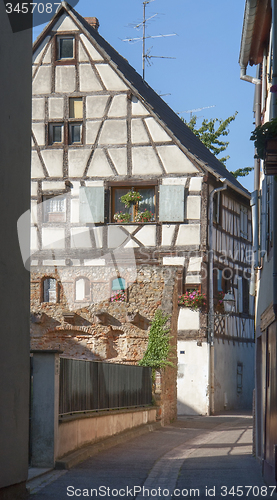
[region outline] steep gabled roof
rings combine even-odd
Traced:
[[[43,38],[49,33],[59,17],[66,11],[77,23],[80,29],[86,33],[93,42],[97,44],[97,49],[112,63],[114,68],[130,85],[135,94],[137,93],[144,101],[144,104],[149,107],[155,114],[172,133],[179,142],[192,156],[196,158],[200,166],[205,170],[213,174],[218,178],[226,178],[227,184],[232,188],[249,198],[250,194],[209,150],[204,145],[198,138],[180,118],[146,82],[142,78],[128,62],[125,58],[120,55],[91,25],[66,2],[63,1],[58,11],[51,21],[34,43],[34,51],[39,46]]]

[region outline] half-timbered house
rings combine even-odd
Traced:
[[[32,347],[37,348],[61,347],[65,355],[127,363],[139,362],[147,346],[149,325],[158,306],[175,314],[178,297],[188,291],[208,292],[208,256],[209,244],[214,248],[215,271],[213,276],[215,308],[225,292],[232,291],[236,299],[236,311],[227,318],[220,309],[216,312],[214,342],[214,370],[211,369],[210,345],[207,332],[208,307],[196,310],[180,306],[178,325],[178,400],[180,413],[208,413],[211,409],[210,401],[214,386],[214,409],[242,407],[250,404],[253,381],[253,303],[249,302],[248,287],[250,264],[247,259],[251,244],[250,195],[128,63],[99,35],[97,18],[83,18],[65,2],[34,44],[33,71],[32,222]],[[214,197],[213,241],[208,242],[208,194],[223,183],[226,189]],[[122,196],[128,197],[126,203],[122,203]],[[172,376],[176,383],[176,369]]]

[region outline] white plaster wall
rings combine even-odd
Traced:
[[[200,219],[201,211],[201,197],[199,196],[188,196],[187,199],[187,204],[186,211],[187,219]]]
[[[225,341],[223,345],[222,340],[215,340],[214,348],[215,356],[215,411],[241,409],[252,409],[252,403],[254,384],[254,363],[255,349],[254,344],[239,344]],[[240,394],[237,391],[237,363],[243,363],[242,390]]]
[[[126,117],[127,115],[127,98],[126,94],[124,95],[118,95],[113,97],[110,108],[108,114],[109,117]]]
[[[149,113],[148,111],[138,99],[137,97],[133,96],[132,97],[132,115],[137,116],[149,115]]]
[[[121,79],[109,65],[105,64],[96,64],[96,67],[105,86],[107,90],[128,90],[128,88]]]
[[[88,96],[86,100],[86,112],[87,118],[102,118],[103,115],[107,104],[108,98],[108,96],[104,96],[98,95],[100,96]]]
[[[48,102],[49,110],[49,118],[52,119],[62,119],[64,115],[64,102],[63,98],[49,98]]]
[[[71,228],[70,232],[71,234],[71,247],[80,248],[91,248],[92,246],[89,229],[88,227],[78,227],[74,228]]]
[[[131,124],[131,139],[133,144],[146,143],[150,143],[150,140],[147,133],[143,123],[142,119],[132,119]]]
[[[165,185],[186,185],[187,177],[166,177],[162,179],[162,184]]]
[[[42,165],[36,151],[32,151],[31,166],[31,177],[34,178],[43,178],[44,176]]]
[[[189,341],[178,341],[177,345],[178,355],[177,393],[177,412],[180,416],[181,414],[190,415],[207,415],[209,410],[209,398],[208,394],[209,380],[209,345],[204,341],[201,346],[197,346],[197,342],[193,340]],[[185,354],[180,354],[182,350]]]
[[[35,137],[36,141],[39,146],[45,145],[45,127],[44,123],[33,123],[32,126],[32,130]]]
[[[56,92],[72,92],[76,90],[76,71],[75,66],[56,66],[55,77],[55,88]]]
[[[171,246],[175,230],[176,225],[162,225],[162,241],[161,245],[164,246]]]
[[[54,31],[75,31],[78,29],[76,25],[70,17],[65,12],[57,22],[52,29]]]
[[[42,150],[41,153],[43,159],[50,177],[62,177],[63,175],[63,150],[61,149],[49,150],[51,149],[47,150]]]
[[[96,149],[95,153],[94,153],[88,169],[87,175],[93,177],[105,177],[112,176],[113,172],[109,164],[104,151],[100,149]]]
[[[44,99],[45,98],[33,98],[32,101],[32,119],[35,120],[44,120],[44,115],[45,111],[44,104],[45,106]]]
[[[200,225],[198,224],[189,224],[185,225],[180,226],[177,238],[176,244],[177,246],[190,245],[200,245]]]
[[[51,248],[56,249],[65,248],[65,230],[62,228],[56,228],[53,227],[49,228],[42,228],[42,247],[45,248]]]
[[[86,123],[86,144],[94,144],[96,140],[97,134],[98,134],[101,122],[99,121],[89,121],[89,119]]]
[[[79,68],[80,80],[80,91],[84,92],[89,91],[97,91],[102,90],[102,87],[95,73],[90,64],[80,64]]]
[[[145,225],[136,233],[136,237],[143,245],[147,247],[156,245],[156,225]]]
[[[184,266],[185,260],[185,258],[183,257],[163,257],[163,265],[183,266]]]
[[[199,311],[197,310],[195,311],[185,307],[179,309],[178,324],[178,331],[183,330],[198,330],[200,326]]]
[[[33,80],[33,84],[32,88],[33,94],[46,94],[51,92],[51,66],[41,66],[38,70]]]
[[[112,148],[108,149],[108,152],[115,167],[119,175],[127,175],[127,150],[126,146],[121,148]]]
[[[199,171],[196,168],[181,150],[175,145],[169,145],[165,146],[158,146],[157,149],[159,155],[167,173],[195,173]]]
[[[155,119],[151,117],[150,117],[145,120],[145,121],[151,136],[154,142],[163,142],[170,141],[172,140],[168,134],[167,133]]]
[[[201,270],[202,257],[190,257],[188,266],[188,270],[189,272],[196,271],[200,272]]]
[[[42,57],[42,55],[46,46],[50,39],[50,36],[47,36],[41,43],[37,49],[33,56],[33,64],[39,64]]]
[[[104,122],[104,124],[100,136],[99,140],[99,144],[125,144],[127,141],[127,125],[126,120],[108,120]]]
[[[78,149],[74,150],[70,150],[68,154],[68,164],[69,176],[72,177],[82,177],[87,164],[88,159],[90,154],[90,150],[84,149]]]
[[[81,34],[80,37],[89,54],[94,61],[103,61],[103,57],[100,54],[94,47],[84,34]]]
[[[190,179],[189,187],[189,191],[193,191],[198,192],[196,191],[201,191],[202,183],[202,177],[194,177]]]
[[[140,147],[132,147],[133,171],[133,175],[156,174],[162,174],[162,170],[160,166],[156,155],[152,147],[144,146]]]

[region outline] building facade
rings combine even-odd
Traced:
[[[33,348],[61,348],[66,356],[134,364],[141,359],[147,346],[149,325],[158,307],[174,317],[179,296],[190,290],[207,292],[208,218],[208,200],[210,191],[222,184],[221,178],[225,178],[226,189],[224,195],[216,197],[214,228],[215,272],[215,296],[232,288],[241,307],[243,274],[249,275],[250,265],[247,259],[247,249],[251,248],[251,217],[249,205],[250,195],[123,58],[100,35],[96,18],[83,18],[65,2],[34,44],[33,71],[32,217],[31,294],[32,315],[31,334]],[[253,382],[253,313],[251,304],[228,319],[219,314],[216,319],[216,349],[218,356],[215,400],[217,409],[248,405]],[[207,332],[207,311],[193,311],[181,307],[178,321],[172,320],[172,334],[178,341],[179,370],[178,379],[178,399],[180,413],[208,413],[210,409],[211,376],[210,367],[210,351]],[[232,375],[222,384],[222,355],[227,356],[232,366]],[[237,372],[239,362],[243,369],[243,392],[237,391]],[[176,383],[177,370],[172,369],[172,388]],[[172,389],[170,396],[176,407],[176,390]],[[228,253],[236,251],[236,260]]]

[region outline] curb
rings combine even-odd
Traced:
[[[154,422],[156,423],[142,425],[130,430],[124,431],[116,435],[99,441],[90,445],[85,446],[62,457],[55,462],[55,469],[61,470],[62,469],[69,469],[73,467],[83,461],[95,455],[100,452],[110,448],[116,445],[147,433],[152,432],[161,428],[161,422]]]

